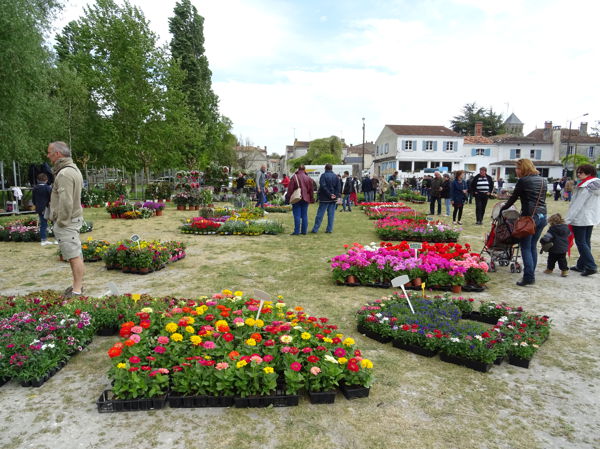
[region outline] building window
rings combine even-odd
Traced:
[[[384,150],[385,154],[388,154],[389,152],[389,143],[385,143],[385,147],[384,147],[385,149]]]
[[[410,161],[399,161],[398,164],[398,169],[403,172],[410,172],[412,169],[412,162]]]
[[[549,175],[549,168],[542,168],[536,167],[540,174],[540,176],[547,178]]]
[[[521,149],[511,149],[510,152],[510,159],[520,159],[521,157]]]
[[[413,149],[413,141],[409,140],[408,140],[404,142],[404,150],[407,151],[412,151]]]
[[[542,160],[541,159],[541,150],[533,149],[531,150],[530,151],[530,159]]]
[[[572,155],[573,153],[573,148],[575,148],[571,145],[569,145],[567,146],[566,155]]]
[[[425,168],[427,168],[427,161],[415,161],[414,164],[414,170],[417,171],[421,171]]]
[[[424,150],[427,151],[433,151],[434,149],[434,142],[432,141],[425,141],[425,146]]]
[[[588,149],[588,157],[590,158],[594,158],[594,146],[590,146]]]
[[[444,143],[444,151],[448,152],[452,152],[456,151],[455,144],[455,142],[454,142],[449,141]]]
[[[477,148],[475,151],[475,155],[478,156],[484,156],[485,154],[485,149],[481,148]]]
[[[380,154],[379,145],[377,145],[376,148],[376,155],[379,155]]]

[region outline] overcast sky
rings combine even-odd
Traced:
[[[205,47],[213,77],[213,88],[220,99],[220,112],[233,121],[235,135],[281,155],[294,139],[306,140],[337,135],[354,145],[362,143],[362,117],[366,118],[366,141],[375,141],[385,124],[447,125],[465,104],[473,102],[507,116],[514,112],[525,124],[525,134],[547,121],[567,128],[571,119],[575,128],[584,120],[592,125],[600,119],[598,79],[599,65],[598,22],[600,3],[594,0],[198,0],[191,0],[205,20]],[[139,6],[162,42],[169,42],[168,18],[172,16],[175,0],[131,0],[132,4]],[[80,17],[88,0],[67,0],[68,4],[56,24],[58,30],[67,23]]]

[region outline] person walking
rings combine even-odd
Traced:
[[[256,173],[255,178],[257,201],[255,207],[260,207],[264,209],[264,207],[266,200],[266,188],[265,190],[266,182],[266,167],[264,163]]]
[[[333,233],[336,203],[341,194],[341,184],[337,175],[334,174],[332,170],[332,164],[325,164],[325,172],[321,175],[319,180],[318,197],[319,205],[311,233],[317,233],[322,222],[325,212],[327,212],[328,221],[327,222],[326,233]]]
[[[348,212],[351,212],[351,194],[355,192],[355,186],[354,179],[350,176],[348,171],[344,171],[344,174],[342,178],[342,186],[341,188],[343,197],[342,202],[342,209],[340,212],[346,211],[346,206]]]
[[[245,185],[246,181],[244,174],[241,172],[239,172],[238,176],[236,179],[236,193],[239,194],[243,193],[243,189]]]
[[[509,208],[519,199],[521,203],[521,216],[531,216],[535,224],[535,233],[519,240],[520,249],[524,267],[523,278],[515,284],[521,286],[531,285],[535,283],[535,271],[537,263],[537,243],[540,237],[541,233],[547,222],[546,213],[546,209],[545,194],[547,190],[547,181],[540,176],[533,163],[530,159],[519,159],[516,163],[516,176],[519,178],[516,184],[512,195],[502,207],[500,213]]]
[[[442,184],[443,180],[439,171],[435,171],[433,180],[431,182],[431,189],[430,196],[431,194],[430,209],[430,214],[433,215],[435,211],[435,204],[437,201],[437,215],[441,215],[441,200]]]
[[[577,248],[579,253],[579,257],[575,266],[570,268],[573,271],[580,272],[582,276],[589,276],[597,273],[597,266],[591,251],[591,239],[592,231],[594,226],[600,224],[600,180],[597,176],[596,168],[590,164],[586,164],[578,167],[576,173],[579,182],[574,188],[574,192],[565,221],[571,226]]]
[[[364,201],[368,203],[369,202],[374,202],[372,186],[372,181],[370,178],[368,173],[363,177],[361,188],[364,194]]]
[[[462,225],[461,219],[462,217],[464,203],[467,201],[467,197],[468,187],[466,181],[464,181],[464,171],[460,170],[455,173],[455,177],[450,186],[450,199],[453,206],[453,224],[457,224]]]
[[[374,202],[376,202],[376,196],[379,191],[379,180],[377,176],[375,175],[374,175],[371,180],[372,191],[372,195],[371,195],[373,203]]]
[[[308,205],[314,201],[313,194],[313,180],[306,174],[304,165],[300,165],[295,173],[292,177],[289,182],[287,191],[285,195],[285,200],[286,204],[289,204],[291,196],[299,186],[301,190],[301,200],[291,205],[292,209],[294,221],[294,232],[290,235],[306,235],[308,227]]]
[[[446,173],[443,176],[441,196],[442,199],[444,200],[446,212],[446,216],[450,216],[450,209],[451,203],[450,192],[451,184],[450,175]]]
[[[560,199],[561,193],[562,188],[560,184],[560,180],[555,180],[553,184],[554,201],[558,201]]]
[[[471,192],[475,199],[476,209],[476,225],[482,225],[488,200],[493,190],[494,186],[493,179],[487,173],[487,167],[480,167],[479,174],[474,177],[470,184]]]
[[[37,178],[38,184],[32,189],[32,200],[38,215],[41,242],[41,246],[51,245],[54,243],[47,240],[47,230],[48,224],[46,210],[50,203],[52,188],[48,183],[48,176],[44,173],[38,173]]]
[[[66,143],[58,141],[49,144],[46,155],[53,165],[54,182],[52,188],[50,204],[50,218],[53,223],[53,230],[63,259],[69,261],[73,278],[72,286],[65,290],[65,296],[80,296],[83,291],[83,281],[85,270],[79,232],[83,222],[83,210],[81,206],[81,192],[83,184],[83,179],[80,171],[71,158],[71,151]]]
[[[561,215],[557,213],[549,217],[548,221],[549,227],[548,231],[540,240],[542,246],[551,244],[548,253],[547,269],[543,272],[547,274],[552,274],[557,261],[562,277],[567,277],[569,273],[569,269],[566,256],[569,248],[569,239],[571,232],[568,226]]]

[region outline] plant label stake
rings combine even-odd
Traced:
[[[109,282],[107,285],[108,291],[107,291],[102,295],[103,297],[106,296],[110,295],[119,296],[120,294],[118,289],[115,283],[113,282]]]
[[[271,297],[269,294],[261,290],[255,290],[254,296],[258,299],[260,299],[260,303],[259,306],[255,320],[258,320],[260,315],[265,301],[269,301]]]
[[[426,284],[424,281],[421,285],[422,291],[422,297],[425,298],[425,292]]]
[[[406,299],[413,314],[415,314],[415,312],[409,297],[405,289],[404,285],[410,281],[409,277],[406,275],[402,275],[404,276],[400,276],[393,278],[391,282],[393,287],[399,287],[401,288]]]
[[[138,244],[138,249],[141,249],[140,242],[140,236],[136,234],[133,234],[130,238],[130,240]]]
[[[410,243],[409,246],[410,249],[414,249],[415,251],[415,258],[418,258],[418,250],[422,249],[422,243]]]

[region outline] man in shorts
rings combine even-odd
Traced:
[[[82,174],[71,158],[71,151],[66,143],[58,141],[48,144],[47,156],[53,165],[54,183],[52,189],[50,204],[50,218],[53,223],[53,231],[63,258],[69,261],[73,277],[73,285],[65,290],[65,296],[78,296],[82,294],[83,288],[83,277],[85,272],[79,231],[83,223],[83,210],[81,206],[81,192],[83,184]]]

